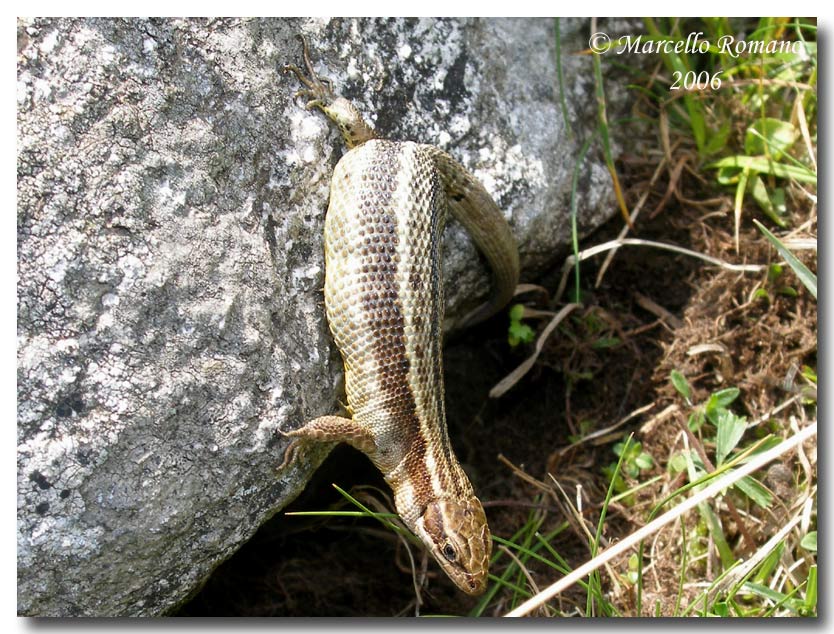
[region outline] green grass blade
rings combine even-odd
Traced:
[[[688,555],[687,532],[684,517],[680,517],[682,545],[681,543],[681,565],[678,583],[678,590],[676,595],[675,604],[672,616],[678,616],[683,597],[688,561]]]
[[[612,184],[617,202],[626,223],[631,225],[630,214],[623,194],[610,148],[609,126],[604,86],[601,68],[601,54],[592,54],[598,112],[598,128],[602,142],[605,162],[612,179]]]
[[[757,220],[753,220],[756,226],[771,243],[781,256],[788,264],[803,284],[816,300],[817,297],[817,277],[799,260],[792,253],[781,241]]]
[[[686,90],[683,94],[683,100],[693,137],[699,154],[703,155],[706,142],[706,121],[703,106],[698,98]],[[677,71],[684,75],[690,70],[682,57],[674,53],[661,52],[661,57],[667,69],[671,72]],[[646,18],[644,22],[651,37],[661,40],[665,38],[651,18]]]
[[[757,173],[770,174],[777,177],[793,179],[798,181],[817,185],[817,175],[808,168],[778,163],[761,156],[754,156],[736,155],[721,159],[710,164],[706,167],[718,169],[725,168],[735,168]]]
[[[363,511],[297,511],[295,512],[288,512],[283,515],[290,516],[321,516],[344,517],[361,517],[384,518],[395,518],[398,516],[393,513],[379,513]]]
[[[573,140],[574,136],[569,116],[565,93],[565,88],[562,63],[561,48],[560,17],[555,18],[555,48],[557,75],[560,97],[560,103],[563,119],[570,139]]]
[[[493,536],[493,541],[503,545],[536,560],[539,561],[563,574],[567,574],[570,570],[569,568],[558,563],[554,562],[539,554],[530,548],[523,547],[497,536]]]
[[[376,519],[388,528],[396,533],[405,537],[414,544],[422,548],[423,546],[421,541],[409,531],[402,528],[391,522],[387,518],[388,514],[379,514],[368,508],[340,487],[334,483],[332,485],[343,497],[366,513],[370,517]]]
[[[591,143],[595,137],[591,136],[584,143],[576,159],[571,187],[570,202],[571,233],[572,239],[572,245],[574,258],[575,286],[574,303],[581,304],[580,273],[579,242],[577,212],[577,199],[576,195],[580,168],[590,147]]]
[[[795,600],[791,600],[800,588],[795,588],[787,594],[773,590],[767,586],[748,581],[742,585],[741,590],[769,600],[775,603],[777,607],[783,605],[787,606],[792,612],[798,612],[799,605]]]
[[[469,612],[468,616],[473,617],[482,616],[487,607],[501,589],[511,584],[508,580],[517,567],[513,560],[507,567],[500,576],[489,574],[489,578],[496,582],[490,585],[475,607]],[[526,523],[507,541],[515,545],[522,539],[522,548],[529,548],[532,540],[544,520],[544,516],[536,518],[531,514]],[[496,549],[490,561],[490,567],[494,566],[501,558],[506,556],[503,551]],[[530,550],[537,551],[539,546],[534,546]],[[525,556],[521,556],[520,560],[525,562]],[[564,527],[560,527],[557,532],[561,531]]]
[[[600,510],[600,515],[591,549],[591,558],[595,557],[599,551],[599,546],[607,512],[613,496],[617,477],[621,472],[623,461],[628,452],[630,446],[633,441],[633,434],[629,434],[625,441],[624,446],[609,482],[608,489]],[[603,596],[601,580],[598,569],[589,576],[589,585],[595,590],[594,594],[598,596]],[[604,611],[606,616],[610,616],[612,612],[611,606],[608,601],[603,600],[598,602]],[[589,594],[587,602],[588,606],[588,615],[592,615],[591,609],[593,595]]]
[[[504,588],[512,590],[516,595],[520,595],[527,599],[532,596],[531,592],[523,587],[506,580],[504,576],[500,577],[489,573],[488,578],[494,582],[497,588]]]
[[[810,567],[808,575],[804,609],[807,614],[812,614],[816,615],[817,611],[817,595],[818,591],[817,586],[817,564]]]

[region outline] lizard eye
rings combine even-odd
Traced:
[[[454,562],[456,559],[456,554],[455,550],[452,545],[447,543],[443,548],[443,554],[445,558],[451,562]]]

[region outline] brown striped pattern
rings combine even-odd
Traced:
[[[446,204],[432,157],[418,144],[371,140],[345,155],[335,170],[325,232],[327,248],[326,289],[328,320],[347,367],[347,394],[355,422],[371,430],[379,450],[371,458],[387,477],[411,483],[400,495],[405,518],[414,522],[430,501],[444,494],[472,495],[472,488],[452,453],[446,430],[443,391],[441,332],[443,303],[440,246]]]
[[[450,578],[466,593],[479,594],[485,589],[492,542],[483,508],[452,450],[446,428],[442,356],[443,291],[441,241],[446,212],[450,211],[465,226],[492,266],[497,284],[494,299],[466,318],[470,324],[500,309],[511,297],[518,278],[518,255],[510,229],[493,200],[475,179],[446,153],[430,146],[377,140],[352,103],[332,93],[328,84],[316,77],[305,42],[302,52],[307,73],[295,66],[287,66],[305,87],[297,94],[310,98],[308,107],[318,107],[339,126],[349,150],[334,169],[325,228],[325,301],[329,325],[344,361],[349,418],[322,416],[289,433],[298,439],[348,442],[368,454],[392,487],[398,514],[419,537]]]
[[[458,513],[462,519],[481,523],[472,529],[477,535],[478,547],[470,547],[465,540],[455,546],[462,549],[460,556],[481,559],[491,546],[483,510],[450,445],[445,420],[441,325],[443,314],[441,239],[447,205],[434,159],[425,146],[372,139],[345,154],[334,171],[325,228],[326,260],[325,298],[329,325],[345,362],[347,395],[353,422],[373,437],[377,449],[368,454],[392,486],[398,511],[408,527],[439,542],[431,544],[434,555],[455,540],[458,531],[448,524],[437,531],[437,501],[450,499],[474,510]],[[483,575],[473,576],[470,570],[456,570],[457,580],[468,592],[481,589]],[[431,531],[421,528],[425,517],[432,516]],[[444,567],[452,564],[442,554],[438,559]]]

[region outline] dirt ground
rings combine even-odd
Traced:
[[[670,445],[681,430],[682,410],[643,430],[645,423],[668,406],[683,403],[668,381],[673,368],[683,373],[693,387],[695,403],[717,388],[736,386],[741,390],[738,413],[754,420],[796,390],[796,373],[804,364],[816,369],[817,329],[816,303],[788,269],[776,280],[766,274],[723,271],[694,258],[649,248],[621,248],[597,289],[592,284],[604,256],[582,263],[583,306],[553,334],[534,368],[501,399],[487,399],[488,390],[529,354],[530,346],[511,350],[506,341],[506,322],[498,317],[453,341],[445,350],[448,420],[453,445],[485,505],[493,534],[508,538],[535,512],[543,514],[542,534],[565,521],[564,509],[539,496],[539,490],[516,474],[506,461],[542,482],[552,475],[572,496],[580,485],[589,520],[595,526],[598,506],[609,484],[602,467],[617,460],[611,446],[631,431],[654,459],[654,467],[640,478],[666,473]],[[178,616],[393,616],[415,614],[415,594],[407,557],[390,532],[368,519],[287,517],[280,513],[213,574],[199,594],[177,612]],[[631,236],[675,244],[733,262],[767,263],[777,257],[747,218],[741,226],[741,254],[734,253],[732,212],[709,210],[672,201],[650,220],[641,219]],[[348,447],[335,449],[290,510],[318,510],[345,506],[331,482],[347,490],[378,488],[377,498],[389,490],[366,458]],[[421,614],[465,614],[477,601],[459,593],[432,562],[428,565],[429,585],[422,592]],[[606,523],[605,538],[613,540],[638,528],[659,491],[650,487],[641,491],[634,506],[612,505]],[[646,587],[648,603],[668,603],[663,588],[677,589],[677,564],[672,555],[664,562],[661,542]],[[564,452],[570,436],[606,428],[639,407],[655,404],[600,444],[588,443]],[[588,539],[569,529],[558,544],[559,553],[574,567],[589,559]],[[623,223],[619,216],[581,242],[583,248],[615,238]],[[530,571],[541,588],[557,578],[552,570],[532,565]],[[578,587],[562,597],[561,610],[570,612],[572,602],[585,605]],[[541,283],[552,290],[557,285],[562,261]],[[627,590],[619,603],[626,614],[632,599]],[[754,296],[757,288],[765,288],[770,299]],[[767,538],[760,529],[754,537],[760,542]],[[487,614],[502,612],[500,601]],[[624,573],[625,561],[613,566]],[[802,257],[812,268],[815,258]]]

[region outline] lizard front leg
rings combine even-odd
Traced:
[[[328,415],[313,419],[298,429],[286,432],[281,431],[282,434],[293,438],[285,453],[284,459],[278,469],[279,472],[292,461],[303,442],[343,442],[350,445],[369,456],[373,456],[377,450],[377,446],[373,436],[368,429],[350,418],[332,415]]]

